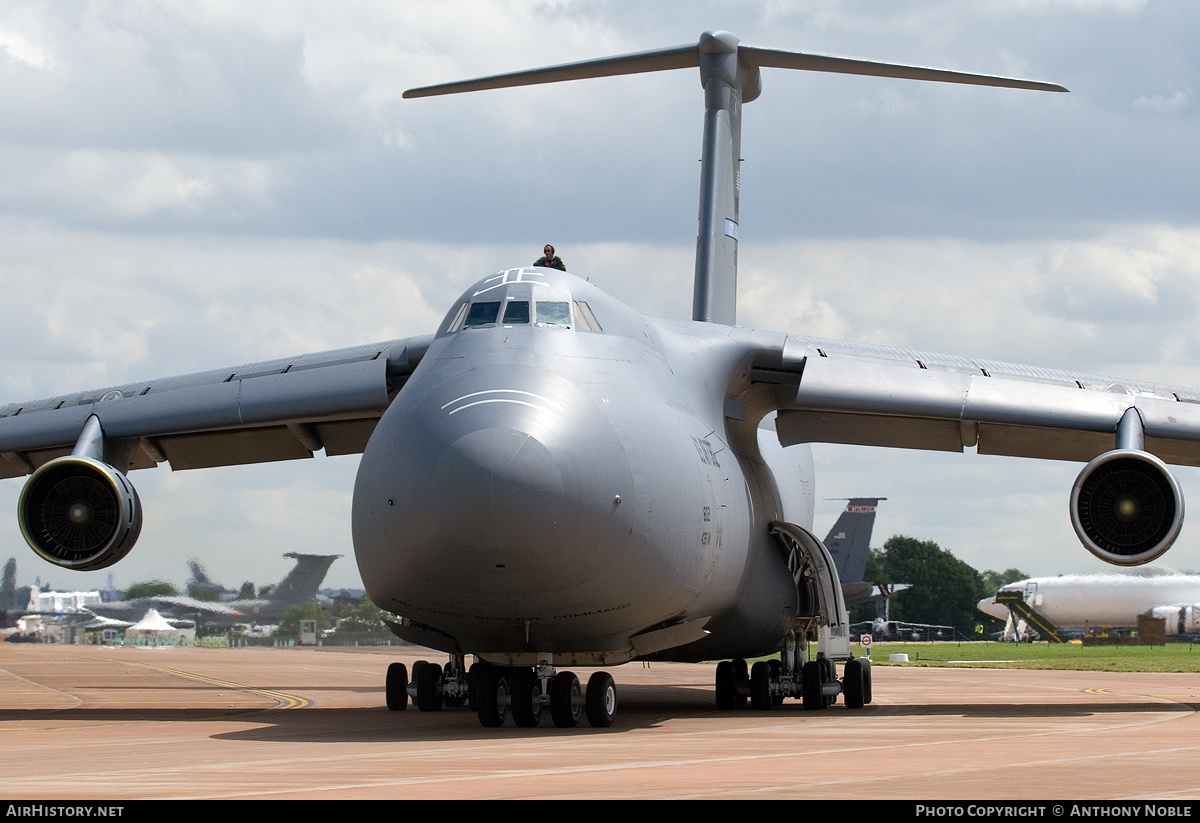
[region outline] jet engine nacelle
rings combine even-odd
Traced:
[[[1183,498],[1179,487],[1163,462],[1151,454],[1135,449],[1117,449],[1101,455],[1086,465],[1073,485],[1070,506],[1071,520],[1077,534],[1088,550],[1110,564],[1128,566],[1144,564],[1160,556],[1172,545],[1181,528],[1184,512]]]
[[[51,460],[35,471],[22,490],[18,505],[18,517],[23,536],[38,555],[60,567],[81,571],[99,570],[118,562],[129,552],[139,536],[142,523],[141,505],[136,491],[125,475],[111,466],[89,457],[72,455]]]

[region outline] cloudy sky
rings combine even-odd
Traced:
[[[1067,85],[1069,96],[764,69],[764,93],[744,110],[739,320],[743,325],[1200,386],[1200,120],[1198,116],[1200,4],[1127,0],[699,2],[254,2],[0,2],[0,403],[432,331],[457,294],[491,270],[530,262],[552,241],[573,270],[646,313],[677,318],[690,314],[702,94],[695,70],[410,101],[400,95],[412,86],[692,42],[704,30],[725,29],[752,45],[1025,77]],[[1078,546],[1065,511],[1078,464],[846,447],[815,447],[819,497],[883,496],[875,543],[896,532],[936,541],[980,569],[1017,566],[1034,575],[1108,570]],[[359,586],[348,529],[355,456],[175,474],[165,467],[133,474],[147,515],[141,542],[114,573],[117,586],[154,576],[183,583],[188,557],[199,557],[225,585],[278,580],[285,550],[344,553],[327,578],[332,585]],[[17,556],[22,583],[37,575],[61,588],[102,585],[106,574],[71,575],[35,559],[12,518],[0,526],[0,556]],[[1161,564],[1200,571],[1200,527],[1193,522]],[[0,511],[14,512],[21,481],[0,481]],[[1200,501],[1200,472],[1177,470],[1186,497]],[[842,504],[821,502],[815,528],[823,535]]]

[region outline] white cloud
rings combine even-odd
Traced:
[[[1189,105],[1194,95],[1190,88],[1176,88],[1167,93],[1144,95],[1137,98],[1134,103],[1135,108],[1145,109],[1158,112],[1169,112],[1185,108]]]
[[[45,68],[49,65],[50,61],[45,51],[20,33],[8,28],[0,27],[0,48],[11,62],[22,63],[35,68]]]

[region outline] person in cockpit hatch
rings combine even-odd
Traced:
[[[565,265],[562,259],[555,255],[555,250],[552,245],[547,244],[544,249],[544,256],[538,259],[533,265],[536,267],[546,267],[566,271]]]

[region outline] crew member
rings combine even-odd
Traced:
[[[555,255],[555,250],[552,245],[547,244],[544,249],[544,256],[538,259],[533,265],[536,267],[546,267],[566,271],[565,265],[562,259]]]

